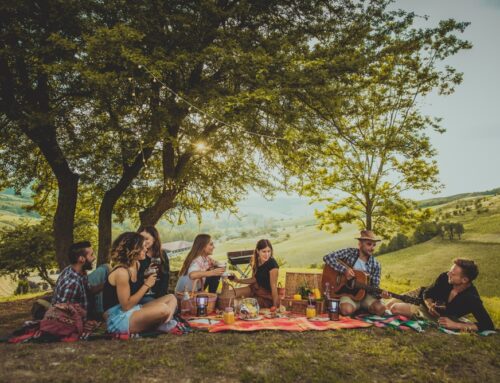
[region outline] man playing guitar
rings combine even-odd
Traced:
[[[370,286],[378,289],[381,277],[381,267],[379,263],[373,256],[376,243],[380,241],[371,230],[361,230],[360,237],[356,238],[359,241],[358,248],[348,248],[339,250],[326,255],[323,259],[326,264],[345,276],[349,280],[355,277],[353,269],[363,271],[369,275],[369,282]],[[349,297],[344,295],[340,299],[340,311],[343,316],[351,315],[356,311],[361,308],[368,310],[371,314],[383,315],[386,309],[385,305],[374,295],[367,293],[361,301],[357,302]],[[382,291],[381,295],[384,299],[389,298],[388,292]]]

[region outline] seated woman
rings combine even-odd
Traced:
[[[108,331],[112,333],[136,333],[151,329],[167,330],[170,321],[175,312],[177,304],[176,298],[172,295],[167,295],[143,305],[138,304],[140,300],[155,283],[157,278],[156,274],[151,275],[143,282],[138,280],[139,261],[145,258],[146,249],[143,236],[133,232],[127,232],[120,235],[112,244],[111,253],[112,262],[116,265],[109,274],[104,284],[103,293],[104,318],[106,319]]]
[[[266,308],[274,306],[279,308],[279,298],[277,290],[278,271],[279,267],[273,256],[273,249],[269,240],[262,239],[257,242],[252,259],[252,263],[253,277],[246,279],[241,279],[235,278],[234,281],[238,283],[249,284],[249,286],[236,289],[236,297],[254,297],[258,300],[259,306]]]
[[[166,251],[162,250],[160,237],[157,229],[153,226],[147,226],[139,228],[138,232],[144,237],[145,243],[147,249],[146,256],[143,260],[139,260],[140,264],[138,275],[138,280],[143,283],[146,270],[151,267],[157,270],[157,279],[150,291],[141,299],[140,303],[143,304],[147,303],[157,298],[167,295],[169,284],[169,275],[170,271],[169,260]]]
[[[177,292],[192,291],[196,282],[196,291],[203,290],[208,286],[210,293],[215,293],[218,286],[220,277],[224,272],[225,268],[216,268],[216,264],[212,257],[214,246],[213,242],[208,234],[199,234],[196,237],[179,273],[179,278],[175,290]]]

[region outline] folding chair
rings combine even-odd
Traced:
[[[254,251],[252,250],[243,250],[241,251],[237,251],[227,252],[227,256],[229,263],[235,267],[241,274],[241,278],[251,278],[251,259],[253,255]]]

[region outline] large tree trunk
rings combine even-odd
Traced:
[[[38,147],[44,157],[47,161],[57,180],[58,192],[58,197],[56,211],[53,220],[53,225],[56,254],[56,259],[60,269],[68,265],[69,261],[67,256],[69,248],[73,242],[73,233],[78,191],[79,176],[72,171],[57,141],[55,125],[45,124],[32,127],[24,127],[23,131]]]
[[[143,167],[145,162],[150,158],[153,152],[153,148],[146,148],[138,155],[137,155],[132,165],[124,169],[121,178],[114,187],[105,193],[99,209],[98,236],[99,243],[97,264],[99,265],[110,262],[110,251],[112,236],[112,215],[114,207],[116,203],[139,173]]]
[[[109,252],[112,238],[112,215],[113,209],[115,204],[118,199],[111,195],[110,191],[107,191],[104,196],[100,206],[99,212],[98,227],[98,251],[97,264],[99,265],[110,262],[109,261],[110,256]]]
[[[139,213],[140,218],[141,226],[154,226],[159,220],[165,212],[175,206],[175,199],[178,194],[177,191],[170,190],[166,190],[159,196],[153,205],[145,209]]]
[[[73,233],[77,200],[78,190],[78,186],[79,176],[70,171],[62,175],[56,176],[58,180],[58,200],[53,222],[54,235],[55,241],[56,257],[58,264],[61,269],[69,264],[68,253],[69,248],[73,242]]]

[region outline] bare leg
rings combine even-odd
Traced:
[[[380,300],[376,300],[369,306],[368,311],[373,314],[380,316],[384,315],[386,308],[382,303]]]
[[[404,303],[395,303],[389,307],[390,311],[395,315],[402,315],[407,317],[411,317],[415,314],[412,312],[412,308],[410,304]]]
[[[156,327],[162,323],[170,320],[174,314],[177,304],[176,298],[171,293],[148,303],[141,307],[141,309],[132,313],[130,320],[129,330],[132,334]]]
[[[235,290],[236,298],[243,297],[252,297],[253,295],[250,286],[244,286],[246,287],[236,288]]]
[[[344,316],[349,316],[353,314],[356,310],[356,309],[352,304],[348,303],[341,303],[340,306],[340,313]]]

